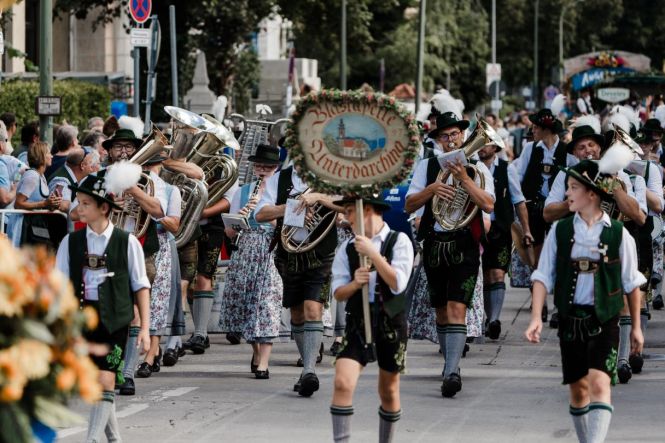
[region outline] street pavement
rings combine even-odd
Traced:
[[[500,340],[471,345],[471,350],[462,361],[463,390],[452,399],[443,399],[440,393],[442,361],[437,345],[422,341],[410,341],[408,345],[407,373],[401,381],[402,418],[397,425],[396,442],[572,442],[576,440],[568,410],[567,388],[561,384],[560,356],[556,331],[545,326],[541,344],[528,344],[522,336],[529,319],[529,292],[509,288],[502,316],[503,331]],[[334,373],[331,356],[327,355],[317,368],[321,389],[312,398],[301,398],[291,389],[301,370],[294,365],[298,357],[294,342],[274,344],[269,380],[255,380],[249,370],[251,347],[245,343],[233,347],[220,335],[211,335],[211,348],[199,356],[188,354],[175,367],[165,368],[148,379],[137,379],[137,395],[133,397],[115,397],[123,442],[332,442],[332,429],[329,411]],[[645,351],[648,355],[643,372],[625,385],[617,385],[613,390],[614,415],[607,442],[665,442],[665,311],[655,311],[648,330]],[[355,414],[352,421],[352,442],[370,442],[378,440],[378,419],[377,368],[374,363],[362,374],[354,401]],[[61,442],[80,442],[86,437],[83,426],[59,431]],[[76,401],[71,408],[87,418],[89,406]],[[325,342],[328,349],[333,339],[327,338]]]

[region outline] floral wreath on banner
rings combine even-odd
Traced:
[[[408,110],[394,97],[379,93],[368,93],[357,91],[345,91],[334,89],[325,89],[318,92],[311,92],[300,100],[291,116],[291,119],[286,130],[285,146],[299,175],[312,189],[325,194],[339,194],[347,196],[378,194],[384,190],[398,185],[408,178],[412,170],[420,145],[420,135],[414,114]],[[406,123],[408,143],[403,153],[404,161],[398,173],[389,180],[368,184],[331,183],[320,178],[308,169],[305,162],[305,154],[299,141],[297,128],[302,118],[310,107],[324,101],[336,104],[356,103],[374,105],[394,112]]]
[[[590,66],[600,68],[621,67],[625,64],[625,60],[621,57],[613,53],[606,52],[602,52],[594,57],[589,58],[587,64]]]

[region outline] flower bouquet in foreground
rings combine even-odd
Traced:
[[[98,370],[88,356],[88,347],[82,336],[82,329],[95,327],[98,320],[95,310],[81,310],[68,278],[54,268],[54,257],[48,255],[45,249],[14,249],[7,239],[0,237],[0,442],[34,442],[33,429],[46,427],[55,428],[81,423],[82,419],[68,410],[65,405],[66,401],[76,395],[91,403],[101,398],[101,388],[98,384]]]

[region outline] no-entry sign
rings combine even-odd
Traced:
[[[133,19],[138,23],[144,23],[149,19],[151,11],[152,4],[152,0],[130,0],[130,12]]]

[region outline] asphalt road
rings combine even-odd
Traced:
[[[561,385],[560,359],[556,331],[545,327],[541,344],[531,346],[522,337],[529,318],[528,291],[509,289],[502,316],[503,332],[499,341],[471,345],[471,350],[462,363],[463,389],[454,399],[443,399],[440,394],[442,359],[435,344],[411,340],[408,345],[407,373],[401,383],[402,411],[395,442],[576,442],[568,410],[567,388]],[[317,367],[322,389],[310,398],[301,398],[291,390],[301,370],[294,365],[298,358],[295,343],[278,343],[274,347],[269,380],[255,380],[249,372],[250,347],[246,344],[232,346],[220,335],[211,335],[211,349],[201,356],[187,355],[175,367],[165,368],[148,379],[137,379],[137,396],[116,398],[123,441],[128,442],[332,442],[332,430],[329,410],[334,372],[331,356]],[[614,415],[607,442],[665,442],[665,311],[656,311],[649,325],[645,351],[648,355],[643,373],[635,376],[628,384],[616,386],[613,391]],[[354,402],[355,412],[352,425],[352,442],[370,442],[378,439],[377,367],[373,365],[362,374]],[[84,426],[60,430],[60,442],[81,442],[86,434]],[[71,408],[87,418],[88,406],[77,401]],[[327,350],[332,339],[326,339]]]

